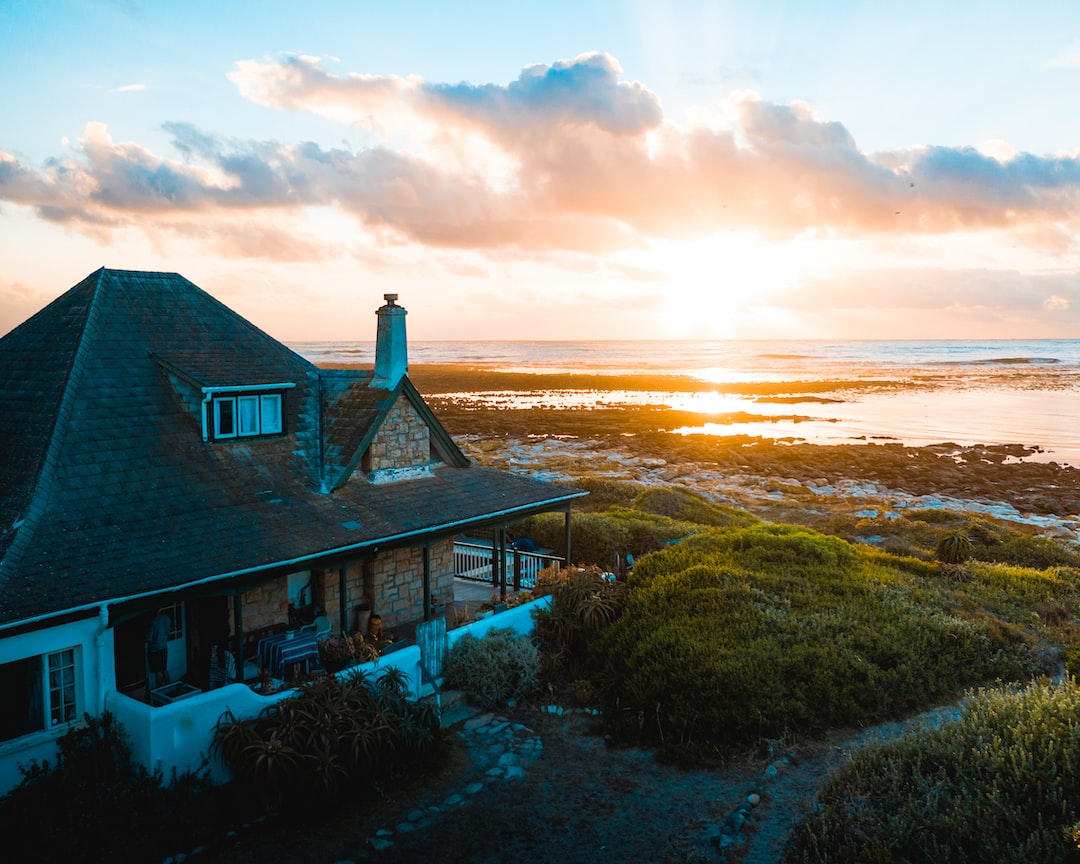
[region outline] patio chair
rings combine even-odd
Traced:
[[[306,625],[300,628],[301,632],[314,632],[319,639],[330,634],[332,629],[332,625],[329,618],[324,615],[317,615],[311,624]]]

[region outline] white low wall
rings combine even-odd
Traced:
[[[270,704],[292,697],[297,691],[291,688],[269,696],[257,695],[247,684],[233,684],[218,689],[193,695],[168,705],[153,707],[114,691],[107,693],[104,707],[115,714],[129,736],[134,758],[152,770],[161,770],[169,782],[173,771],[197,770],[206,764],[210,769],[212,779],[219,783],[229,780],[229,772],[219,763],[209,757],[213,731],[220,717],[228,710],[237,718],[254,717]],[[425,691],[421,677],[419,646],[413,644],[384,655],[376,661],[351,667],[337,674],[342,679],[361,673],[377,676],[389,668],[400,669],[406,678],[410,697],[418,700]],[[532,609],[549,607],[550,597],[543,598],[512,608],[448,632],[448,642],[450,646],[467,633],[481,639],[492,628],[510,628],[525,636],[533,630]]]
[[[513,629],[520,635],[526,635],[532,632],[534,624],[532,616],[533,609],[549,609],[552,598],[548,595],[492,615],[448,632],[448,642],[451,647],[459,639],[468,634],[480,639],[491,629]]]

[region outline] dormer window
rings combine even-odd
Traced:
[[[204,440],[215,440],[258,437],[281,434],[284,430],[283,391],[296,385],[289,383],[250,388],[236,387],[204,388],[205,407],[204,422]]]
[[[222,396],[213,398],[214,439],[279,434],[282,430],[282,394],[261,394],[257,395]]]

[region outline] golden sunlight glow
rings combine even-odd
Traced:
[[[663,324],[665,331],[675,338],[737,338],[744,335],[738,326],[738,318],[767,303],[767,298],[787,291],[796,279],[795,267],[782,246],[773,246],[750,234],[722,233],[701,240],[682,242],[665,241],[656,245],[653,252],[655,264],[666,276],[671,288],[671,300]],[[687,304],[692,305],[695,314],[687,315]]]

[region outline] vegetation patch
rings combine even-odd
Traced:
[[[329,802],[376,791],[418,757],[430,752],[437,742],[438,712],[433,702],[408,700],[405,675],[391,668],[376,678],[359,672],[341,677],[324,676],[302,684],[296,695],[268,707],[255,718],[240,720],[227,711],[216,725],[212,753],[233,771],[237,786],[249,799],[260,801],[267,811],[275,812],[288,802],[292,809],[324,806]]]
[[[160,860],[165,852],[184,850],[222,836],[227,828],[223,790],[212,788],[204,771],[174,775],[168,783],[160,772],[151,773],[132,759],[128,736],[110,712],[98,717],[85,716],[83,724],[59,738],[56,764],[34,762],[24,768],[24,781],[0,800],[0,827],[4,861],[51,862],[144,861]]]
[[[444,687],[463,690],[473,703],[485,709],[501,708],[512,702],[520,702],[533,696],[540,690],[540,656],[530,639],[519,637],[515,630],[498,628],[488,631],[480,640],[469,633],[460,638],[448,652],[444,666]]]
[[[586,647],[609,732],[621,740],[653,744],[699,758],[749,748],[763,740],[818,733],[830,728],[881,721],[948,699],[965,688],[994,680],[1017,681],[1050,669],[1061,659],[1041,641],[1054,636],[1061,645],[1076,636],[1070,621],[1080,603],[1075,575],[982,564],[970,567],[965,581],[945,578],[935,564],[867,548],[803,528],[759,524],[751,528],[705,531],[641,560],[631,577],[625,612]],[[1065,611],[1051,622],[1031,613],[1034,603]]]
[[[984,692],[966,702],[960,719],[933,730],[920,730],[892,743],[863,749],[828,781],[815,808],[794,833],[788,864],[877,862],[955,864],[1010,861],[1049,864],[1076,860],[1080,833],[1080,759],[1080,688],[1073,678],[1059,684],[1040,682],[1025,689]]]

